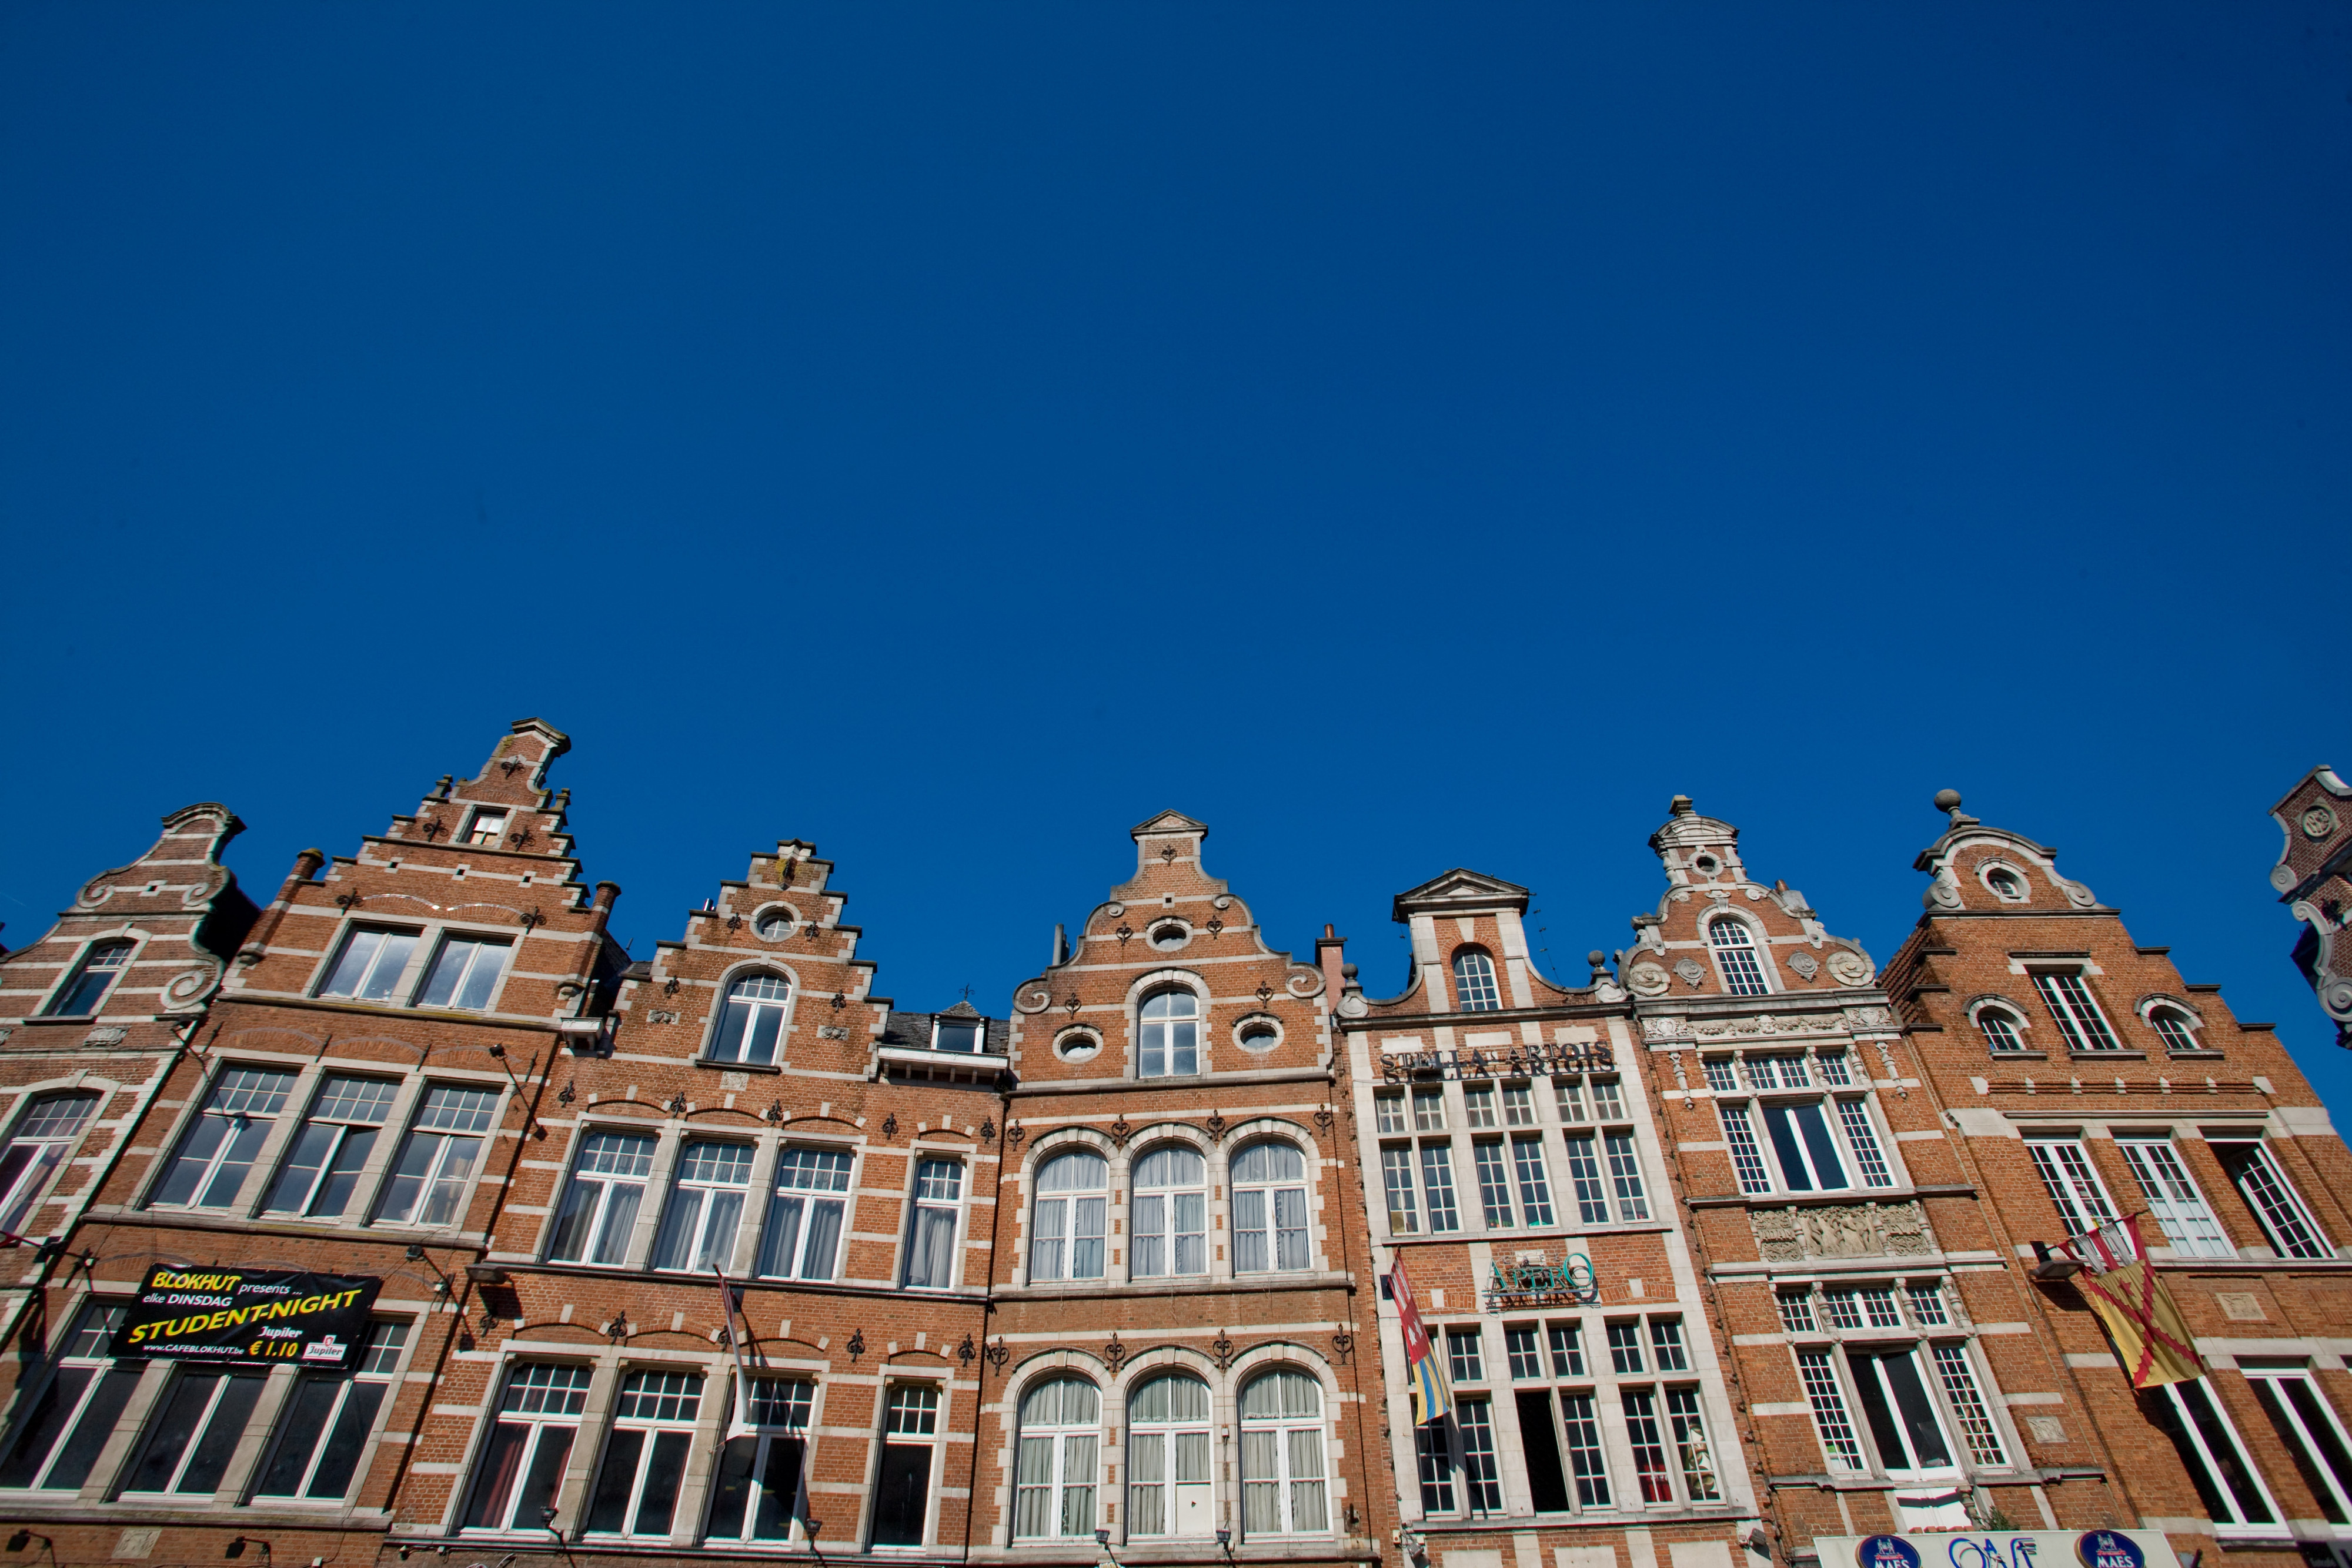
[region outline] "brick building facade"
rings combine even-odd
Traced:
[[[2337,1044],[2352,1046],[2352,942],[2342,939],[2346,927],[2352,925],[2352,831],[2346,819],[2352,814],[2352,789],[2327,766],[2315,768],[2271,810],[2284,837],[2281,855],[2269,875],[2273,890],[2304,926],[2294,951],[2294,960],[2336,1030]]]
[[[569,741],[533,719],[347,856],[307,851],[260,910],[219,862],[238,821],[214,803],[175,811],[144,857],[92,879],[50,931],[0,963],[0,1228],[36,1243],[0,1251],[0,1516],[62,1563],[397,1560],[454,1552],[506,1568],[830,1559],[1168,1564],[1405,1563],[1455,1568],[1750,1568],[1812,1557],[1814,1538],[1905,1528],[2151,1524],[2189,1551],[2352,1568],[2352,1398],[2336,1335],[2352,1159],[2275,1039],[2179,975],[2031,841],[1961,816],[1925,855],[1929,911],[1883,975],[1785,885],[1748,875],[1734,829],[1680,800],[1654,837],[1667,887],[1631,946],[1573,989],[1545,979],[1528,953],[1524,888],[1460,870],[1397,896],[1413,967],[1402,995],[1370,999],[1328,926],[1310,963],[1268,946],[1255,914],[1202,865],[1203,825],[1169,811],[1132,830],[1136,863],[1005,1010],[901,1011],[877,991],[831,864],[801,839],[762,849],[639,962],[606,933],[618,886],[584,881],[549,771]],[[152,1269],[323,1272],[379,1281],[364,1344],[338,1370],[112,1355],[112,1328]],[[2198,1384],[2134,1395],[2053,1245],[2134,1213],[2207,1369]],[[1401,1260],[1453,1379],[1454,1417],[1415,1429],[1387,1276]],[[2290,796],[2290,864],[2309,895],[2326,854]]]

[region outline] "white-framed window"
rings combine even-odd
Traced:
[[[265,1214],[324,1218],[341,1217],[349,1206],[364,1166],[374,1147],[398,1091],[397,1082],[334,1073],[324,1078],[262,1207]]]
[[[2159,1005],[2148,1009],[2147,1020],[2168,1053],[2194,1052],[2204,1049],[2197,1032],[2196,1021],[2188,1014],[2177,1007]]]
[[[655,1249],[654,1269],[707,1272],[730,1269],[751,1179],[753,1153],[751,1145],[722,1141],[696,1141],[685,1145]]]
[[[1147,1151],[1135,1164],[1132,1174],[1130,1275],[1137,1278],[1205,1274],[1208,1270],[1207,1237],[1207,1166],[1201,1152],[1185,1145],[1160,1145]]]
[[[1977,1009],[1975,1020],[1987,1043],[1989,1050],[1997,1054],[2021,1051],[2027,1049],[2024,1041],[2021,1019],[2007,1008],[1997,1004],[1984,1004]]]
[[[1514,1127],[1534,1127],[1538,1123],[1534,1110],[1530,1086],[1525,1082],[1505,1084],[1501,1086],[1505,1124]]]
[[[1243,1526],[1246,1535],[1319,1533],[1329,1530],[1320,1385],[1313,1376],[1296,1371],[1275,1370],[1258,1375],[1241,1392]]]
[[[1472,1129],[1490,1129],[1500,1125],[1498,1104],[1494,1083],[1465,1083],[1463,1092],[1465,1113],[1465,1124]]]
[[[1441,1087],[1418,1087],[1412,1092],[1414,1130],[1418,1132],[1442,1132],[1447,1127],[1444,1092]]]
[[[1400,1090],[1376,1092],[1374,1098],[1376,1131],[1381,1134],[1396,1134],[1407,1131],[1404,1092]]]
[[[1799,1349],[1796,1360],[1831,1472],[1866,1473],[1868,1469],[1830,1351],[1823,1349]],[[1810,1305],[1803,1306],[1804,1331],[1812,1329]],[[1782,1315],[1785,1322],[1790,1318],[1788,1297],[1783,1297]]]
[[[2145,1406],[2173,1443],[2212,1521],[2251,1533],[2287,1535],[2275,1501],[2206,1377],[2158,1385]]]
[[[1310,1266],[1307,1216],[1306,1165],[1304,1155],[1295,1145],[1277,1139],[1265,1139],[1246,1145],[1235,1155],[1231,1167],[1235,1272],[1305,1270]]]
[[[376,1217],[379,1222],[423,1227],[446,1226],[463,1218],[460,1204],[495,1118],[499,1092],[491,1089],[436,1084],[428,1088],[384,1188]]]
[[[184,1364],[176,1370],[120,1488],[122,1494],[209,1496],[216,1492],[268,1375],[262,1368],[226,1368]]]
[[[2122,1049],[2078,970],[2033,970],[2032,977],[2068,1049],[2073,1051],[2115,1051]]]
[[[5,1147],[0,1149],[0,1231],[17,1232],[37,1201],[47,1192],[51,1180],[98,1106],[100,1096],[89,1091],[45,1093],[31,1099]]]
[[[1921,1369],[1917,1347],[1848,1343],[1844,1353],[1848,1369],[1882,1469],[1888,1475],[1906,1480],[1957,1472],[1950,1439]]]
[[[302,1373],[281,1410],[255,1497],[341,1503],[352,1490],[360,1459],[395,1375],[413,1325],[408,1321],[383,1321],[373,1323],[358,1367],[349,1374]]]
[[[1473,1145],[1474,1163],[1479,1186],[1484,1224],[1489,1228],[1508,1228],[1514,1224],[1508,1174],[1504,1148],[1500,1140],[1477,1140]]]
[[[1997,897],[2006,902],[2024,902],[2028,896],[2028,890],[2024,883],[2015,872],[2005,866],[1995,865],[1987,868],[1983,874],[1985,884]]]
[[[1425,1515],[1452,1514],[1456,1508],[1451,1453],[1443,1418],[1418,1425],[1414,1429],[1417,1466],[1423,1508]]]
[[[66,984],[59,988],[43,1014],[53,1018],[96,1015],[113,984],[125,972],[136,946],[133,940],[118,938],[93,943],[84,953]]]
[[[2280,1256],[2315,1260],[2332,1257],[2335,1251],[2263,1142],[2212,1139],[2209,1143]]]
[[[1556,1221],[1540,1138],[1533,1135],[1517,1135],[1511,1139],[1511,1154],[1524,1225],[1530,1227],[1549,1227]]]
[[[851,1188],[853,1155],[845,1150],[791,1145],[779,1152],[775,1181],[757,1270],[762,1277],[830,1281],[835,1274],[847,1201]]]
[[[2232,1258],[2237,1254],[2168,1137],[2159,1136],[2116,1137],[2116,1146],[2148,1201],[2151,1214],[2176,1251],[2191,1257]]]
[[[655,1157],[656,1139],[649,1134],[601,1130],[583,1136],[549,1249],[551,1261],[611,1264],[625,1262]]]
[[[1170,987],[1156,990],[1144,999],[1139,1013],[1139,1077],[1192,1076],[1199,1072],[1200,1000],[1188,988]]]
[[[773,1065],[791,1000],[791,984],[782,976],[762,972],[741,976],[730,984],[721,1009],[719,1022],[713,1037],[709,1059],[716,1061]]]
[[[2116,1221],[2117,1215],[2113,1202],[2093,1166],[2084,1145],[2077,1138],[2029,1138],[2027,1148],[2070,1236],[2082,1235]]]
[[[918,1161],[903,1284],[910,1288],[948,1289],[956,1282],[956,1245],[960,1226],[963,1170],[960,1163],[947,1158],[926,1157]]]
[[[2306,1366],[2251,1364],[2242,1359],[2239,1364],[2259,1403],[2289,1451],[2328,1521],[2338,1526],[2352,1524],[2352,1439]]]
[[[467,846],[497,847],[502,842],[509,816],[505,810],[481,808],[475,810],[462,842]]]
[[[224,1066],[198,1115],[185,1132],[150,1202],[157,1206],[225,1208],[232,1206],[296,1080],[291,1071]]]
[[[111,1338],[126,1312],[126,1303],[93,1299],[86,1301],[50,1354],[53,1370],[44,1388],[11,1426],[0,1460],[0,1489],[30,1489],[70,1495],[83,1485],[143,1373],[145,1361],[113,1362],[109,1355]]]
[[[1033,1207],[1030,1281],[1099,1280],[1105,1277],[1108,1167],[1106,1158],[1091,1150],[1076,1149],[1055,1155],[1039,1166]]]
[[[481,1011],[488,1007],[501,977],[511,946],[506,939],[456,933],[446,934],[415,999],[416,1007]]]
[[[1769,988],[1754,938],[1744,920],[1724,914],[1711,918],[1706,928],[1707,942],[1716,958],[1727,995],[1758,996],[1769,994]]]
[[[1097,1457],[1100,1438],[1098,1393],[1092,1385],[1076,1378],[1055,1378],[1035,1385],[1023,1395],[1019,1406],[1014,1532],[1015,1539],[1091,1539],[1095,1529]]]
[[[1429,1232],[1437,1235],[1459,1230],[1461,1223],[1451,1163],[1452,1142],[1448,1139],[1426,1140],[1419,1146],[1418,1164],[1427,1210]]]
[[[705,1377],[698,1371],[635,1371],[625,1375],[586,1516],[585,1530],[590,1534],[662,1539],[668,1537],[690,1453]]]
[[[1458,949],[1451,961],[1456,994],[1456,1010],[1466,1012],[1499,1010],[1502,1006],[1494,965],[1490,956],[1481,947],[1470,946]]]
[[[1168,1374],[1143,1384],[1129,1397],[1129,1535],[1157,1537],[1206,1536],[1215,1530],[1213,1493],[1211,1400],[1207,1385],[1188,1375]]]
[[[586,1366],[543,1363],[520,1363],[509,1369],[495,1424],[483,1450],[461,1528],[544,1533],[544,1511],[551,1510],[576,1434],[592,1375]]]
[[[934,1451],[937,1443],[940,1390],[929,1384],[893,1384],[887,1393],[885,1419],[885,1439],[877,1491],[872,1544],[879,1547],[924,1545]]]
[[[2000,1468],[2008,1463],[2005,1448],[1965,1346],[1945,1343],[1929,1347],[1938,1379],[1971,1463],[1979,1467]]]
[[[1612,1493],[1593,1393],[1588,1390],[1560,1390],[1558,1397],[1564,1448],[1579,1509],[1606,1508],[1612,1505]],[[1562,1375],[1557,1364],[1559,1357],[1555,1354],[1555,1375]]]
[[[940,1051],[960,1053],[978,1053],[982,1051],[985,1023],[982,1019],[935,1018],[932,1049]]]
[[[803,1379],[753,1378],[744,1395],[746,1422],[755,1429],[729,1438],[721,1450],[713,1481],[705,1531],[706,1541],[779,1543],[790,1540],[800,1492],[815,1384]]]
[[[401,981],[421,936],[417,930],[354,925],[347,931],[341,950],[318,989],[317,996],[386,1002],[396,998]]]

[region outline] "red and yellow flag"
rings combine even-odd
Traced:
[[[2202,1375],[2201,1363],[2193,1347],[2193,1337],[2178,1307],[2148,1262],[2137,1215],[2123,1222],[2132,1239],[2133,1260],[2098,1274],[2084,1272],[2075,1281],[2089,1305],[2108,1331],[2124,1368],[2136,1389],[2194,1380]]]
[[[1444,1367],[1423,1323],[1402,1256],[1398,1258],[1391,1270],[1391,1291],[1399,1314],[1414,1425],[1421,1425],[1453,1413],[1453,1400]]]

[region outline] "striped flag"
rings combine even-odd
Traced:
[[[1399,1314],[1414,1425],[1421,1425],[1453,1414],[1453,1399],[1443,1364],[1421,1320],[1402,1255],[1391,1270],[1391,1291]]]

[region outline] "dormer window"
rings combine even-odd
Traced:
[[[1490,956],[1482,947],[1465,947],[1454,955],[1452,967],[1455,982],[1457,1010],[1466,1011],[1499,1010],[1501,1006],[1494,967]]]
[[[503,840],[509,813],[501,810],[478,810],[472,819],[463,841],[469,845],[495,847]]]
[[[124,938],[94,944],[85,955],[69,982],[60,990],[46,1012],[52,1017],[89,1016],[97,1012],[112,983],[124,971],[135,944]]]
[[[1707,928],[1708,942],[1716,956],[1727,992],[1736,996],[1762,996],[1770,992],[1751,934],[1744,922],[1731,915],[1719,915],[1711,921]]]
[[[1986,885],[1998,897],[2007,902],[2026,902],[2028,892],[2023,882],[2016,873],[2004,866],[1993,866],[1985,873],[1984,879]]]
[[[977,1053],[982,1050],[983,1022],[978,1019],[951,1019],[943,1018],[935,1021],[933,1049],[939,1051]]]
[[[2169,1053],[2192,1052],[2203,1049],[2196,1034],[2194,1021],[2185,1013],[2177,1008],[2159,1006],[2149,1009],[2147,1019]]]

